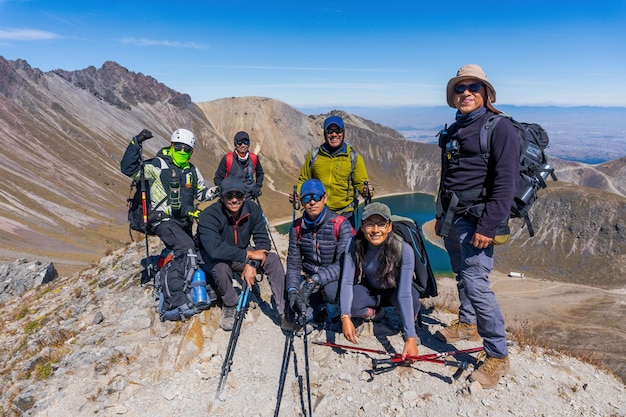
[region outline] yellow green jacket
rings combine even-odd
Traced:
[[[344,148],[332,155],[326,151],[324,147],[320,145],[319,150],[314,162],[313,172],[311,172],[310,162],[313,154],[313,150],[309,151],[306,157],[299,176],[297,187],[297,192],[300,193],[300,187],[306,180],[314,178],[320,180],[324,185],[328,196],[327,205],[330,209],[336,212],[350,212],[354,210],[352,204],[356,198],[355,189],[362,194],[365,182],[368,180],[368,176],[363,158],[359,154],[355,152],[352,146],[344,143]],[[350,154],[353,150],[356,155],[354,167],[354,172],[350,181],[352,164]]]

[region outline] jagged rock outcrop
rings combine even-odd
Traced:
[[[1,304],[12,298],[19,297],[27,291],[49,282],[58,277],[58,273],[52,263],[42,263],[38,261],[33,262],[29,262],[25,259],[19,259],[12,263],[0,263],[0,304]]]

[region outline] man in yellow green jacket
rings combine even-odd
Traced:
[[[356,219],[353,212],[358,205],[358,194],[365,196],[369,191],[369,196],[373,195],[373,187],[369,181],[365,164],[361,155],[357,154],[353,147],[344,141],[344,122],[340,116],[331,116],[324,120],[324,134],[325,142],[320,146],[312,150],[307,154],[298,179],[297,190],[299,194],[302,183],[310,179],[317,179],[322,182],[325,187],[328,196],[327,205],[333,211],[349,219],[352,224],[356,229]]]

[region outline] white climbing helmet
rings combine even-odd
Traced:
[[[190,131],[186,129],[177,129],[172,133],[171,138],[171,143],[183,143],[193,148],[194,148],[196,140],[194,134]]]

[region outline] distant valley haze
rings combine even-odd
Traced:
[[[547,154],[565,160],[596,164],[626,156],[626,107],[608,107],[586,106],[567,107],[557,106],[524,106],[500,105],[497,108],[520,122],[539,123],[546,131],[551,139]],[[456,110],[446,106],[436,106],[360,107],[341,107],[341,109],[397,130],[408,140],[424,143],[437,144],[437,133],[447,124],[454,122]],[[324,113],[334,109],[327,107],[297,107],[301,111],[310,114]]]

